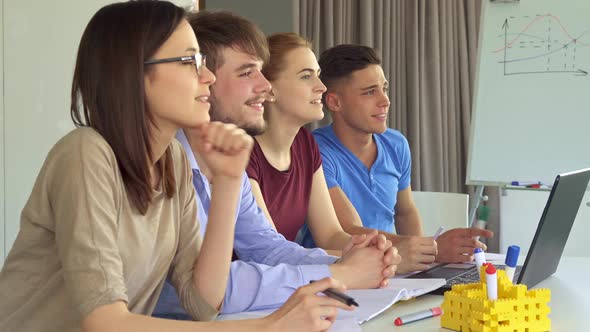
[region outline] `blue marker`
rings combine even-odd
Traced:
[[[485,254],[481,248],[475,248],[474,251],[474,256],[477,268],[481,279],[481,267],[486,261]]]
[[[505,271],[506,275],[511,282],[513,282],[514,274],[520,250],[520,247],[515,245],[510,245],[512,246],[509,246],[505,261],[505,266],[506,264]]]

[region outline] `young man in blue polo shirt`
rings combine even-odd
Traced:
[[[325,176],[336,212],[344,230],[350,234],[364,234],[370,229],[378,229],[398,247],[402,260],[397,272],[406,272],[425,269],[434,259],[440,262],[460,262],[472,260],[474,247],[485,248],[484,244],[474,239],[474,236],[492,237],[491,231],[469,228],[448,230],[435,241],[430,237],[424,237],[420,216],[413,200],[410,183],[411,173],[411,156],[407,139],[398,131],[387,128],[386,122],[390,104],[387,94],[389,84],[385,78],[380,59],[372,48],[358,45],[340,45],[322,52],[319,61],[321,72],[320,77],[327,88],[324,98],[324,104],[331,113],[333,124],[313,131],[321,152]]]

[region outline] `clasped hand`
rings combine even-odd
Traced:
[[[398,265],[401,259],[396,248],[392,246],[392,243],[376,231],[370,233],[361,235],[354,235],[343,250],[342,257],[337,263],[332,266],[334,277],[342,281],[350,288],[374,288],[387,286],[389,279],[394,276]]]

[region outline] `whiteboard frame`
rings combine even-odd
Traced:
[[[490,23],[487,19],[493,19],[494,15],[486,12],[489,10],[491,5],[494,10],[501,4],[493,4],[488,0],[484,0],[481,7],[480,18],[480,24],[476,64],[474,79],[474,84],[469,142],[467,161],[467,166],[465,180],[466,185],[500,186],[502,187],[510,184],[510,181],[517,180],[528,180],[525,178],[519,178],[519,173],[517,169],[515,172],[515,178],[508,179],[505,173],[507,173],[505,168],[499,168],[499,172],[486,175],[487,171],[481,172],[482,160],[486,161],[490,158],[482,159],[481,157],[482,151],[488,151],[490,139],[494,137],[494,133],[490,133],[489,129],[483,136],[482,132],[476,133],[476,127],[481,128],[482,124],[479,120],[489,118],[490,114],[487,106],[483,106],[484,110],[481,109],[483,97],[490,98],[482,95],[480,91],[489,78],[494,79],[488,72],[483,72],[489,69],[489,59],[482,59],[488,49],[489,43],[488,46],[484,45],[484,38],[489,37],[490,29]],[[541,172],[537,172],[535,180],[546,182],[552,181],[557,174],[572,171],[583,168],[590,167],[590,163],[586,164],[585,157],[569,159],[570,155],[556,153],[557,158],[563,158],[557,160],[564,161],[569,160],[574,162],[565,162],[560,165],[554,165],[552,162],[543,166]],[[536,6],[529,3],[511,2],[507,2],[500,5],[509,9],[513,8],[517,11],[523,12],[527,12]],[[580,132],[580,126],[574,126],[575,131],[571,131],[571,133],[578,133],[571,139],[575,139],[579,143],[580,135],[585,142],[585,134]],[[530,169],[529,164],[523,163],[523,159],[516,160],[516,165],[520,166],[520,177],[523,177],[522,171],[524,166]],[[539,6],[547,6],[547,10],[554,9],[555,5],[544,0]],[[554,133],[562,133],[565,127],[555,127],[559,130]],[[586,59],[583,63],[577,62],[586,67],[590,65]],[[498,136],[500,142],[502,137],[519,138],[519,136]],[[583,88],[586,88],[588,81],[583,81],[579,80],[580,84],[584,84]],[[556,169],[554,174],[546,171],[552,168]],[[482,83],[482,72],[487,80]],[[571,113],[577,115],[572,119],[579,119],[578,113]],[[499,147],[504,147],[506,142],[501,142]],[[564,148],[557,150],[548,150],[551,151],[566,151]],[[590,76],[585,76],[583,80],[590,80]],[[544,83],[541,86],[547,87],[548,85]],[[492,92],[492,96],[499,95]],[[480,144],[477,148],[476,141]],[[581,159],[581,165],[577,165]],[[528,113],[522,113],[520,114],[528,115]],[[581,123],[579,121],[570,123]],[[559,143],[559,140],[552,141]],[[550,123],[546,121],[542,124]],[[491,129],[496,127],[487,127]],[[546,132],[552,134],[555,132]],[[584,67],[587,71],[589,69]],[[553,183],[546,183],[550,185]],[[542,142],[547,143],[547,141]]]

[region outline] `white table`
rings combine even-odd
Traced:
[[[588,331],[588,321],[586,315],[590,315],[590,257],[565,257],[561,259],[556,273],[533,288],[551,288],[550,317],[553,331]],[[410,332],[415,331],[425,332],[432,331],[450,331],[440,327],[440,317],[431,318],[398,327],[392,322],[399,316],[442,305],[443,296],[435,295],[425,295],[412,300],[397,303],[377,317],[361,325],[363,332],[398,331]]]

